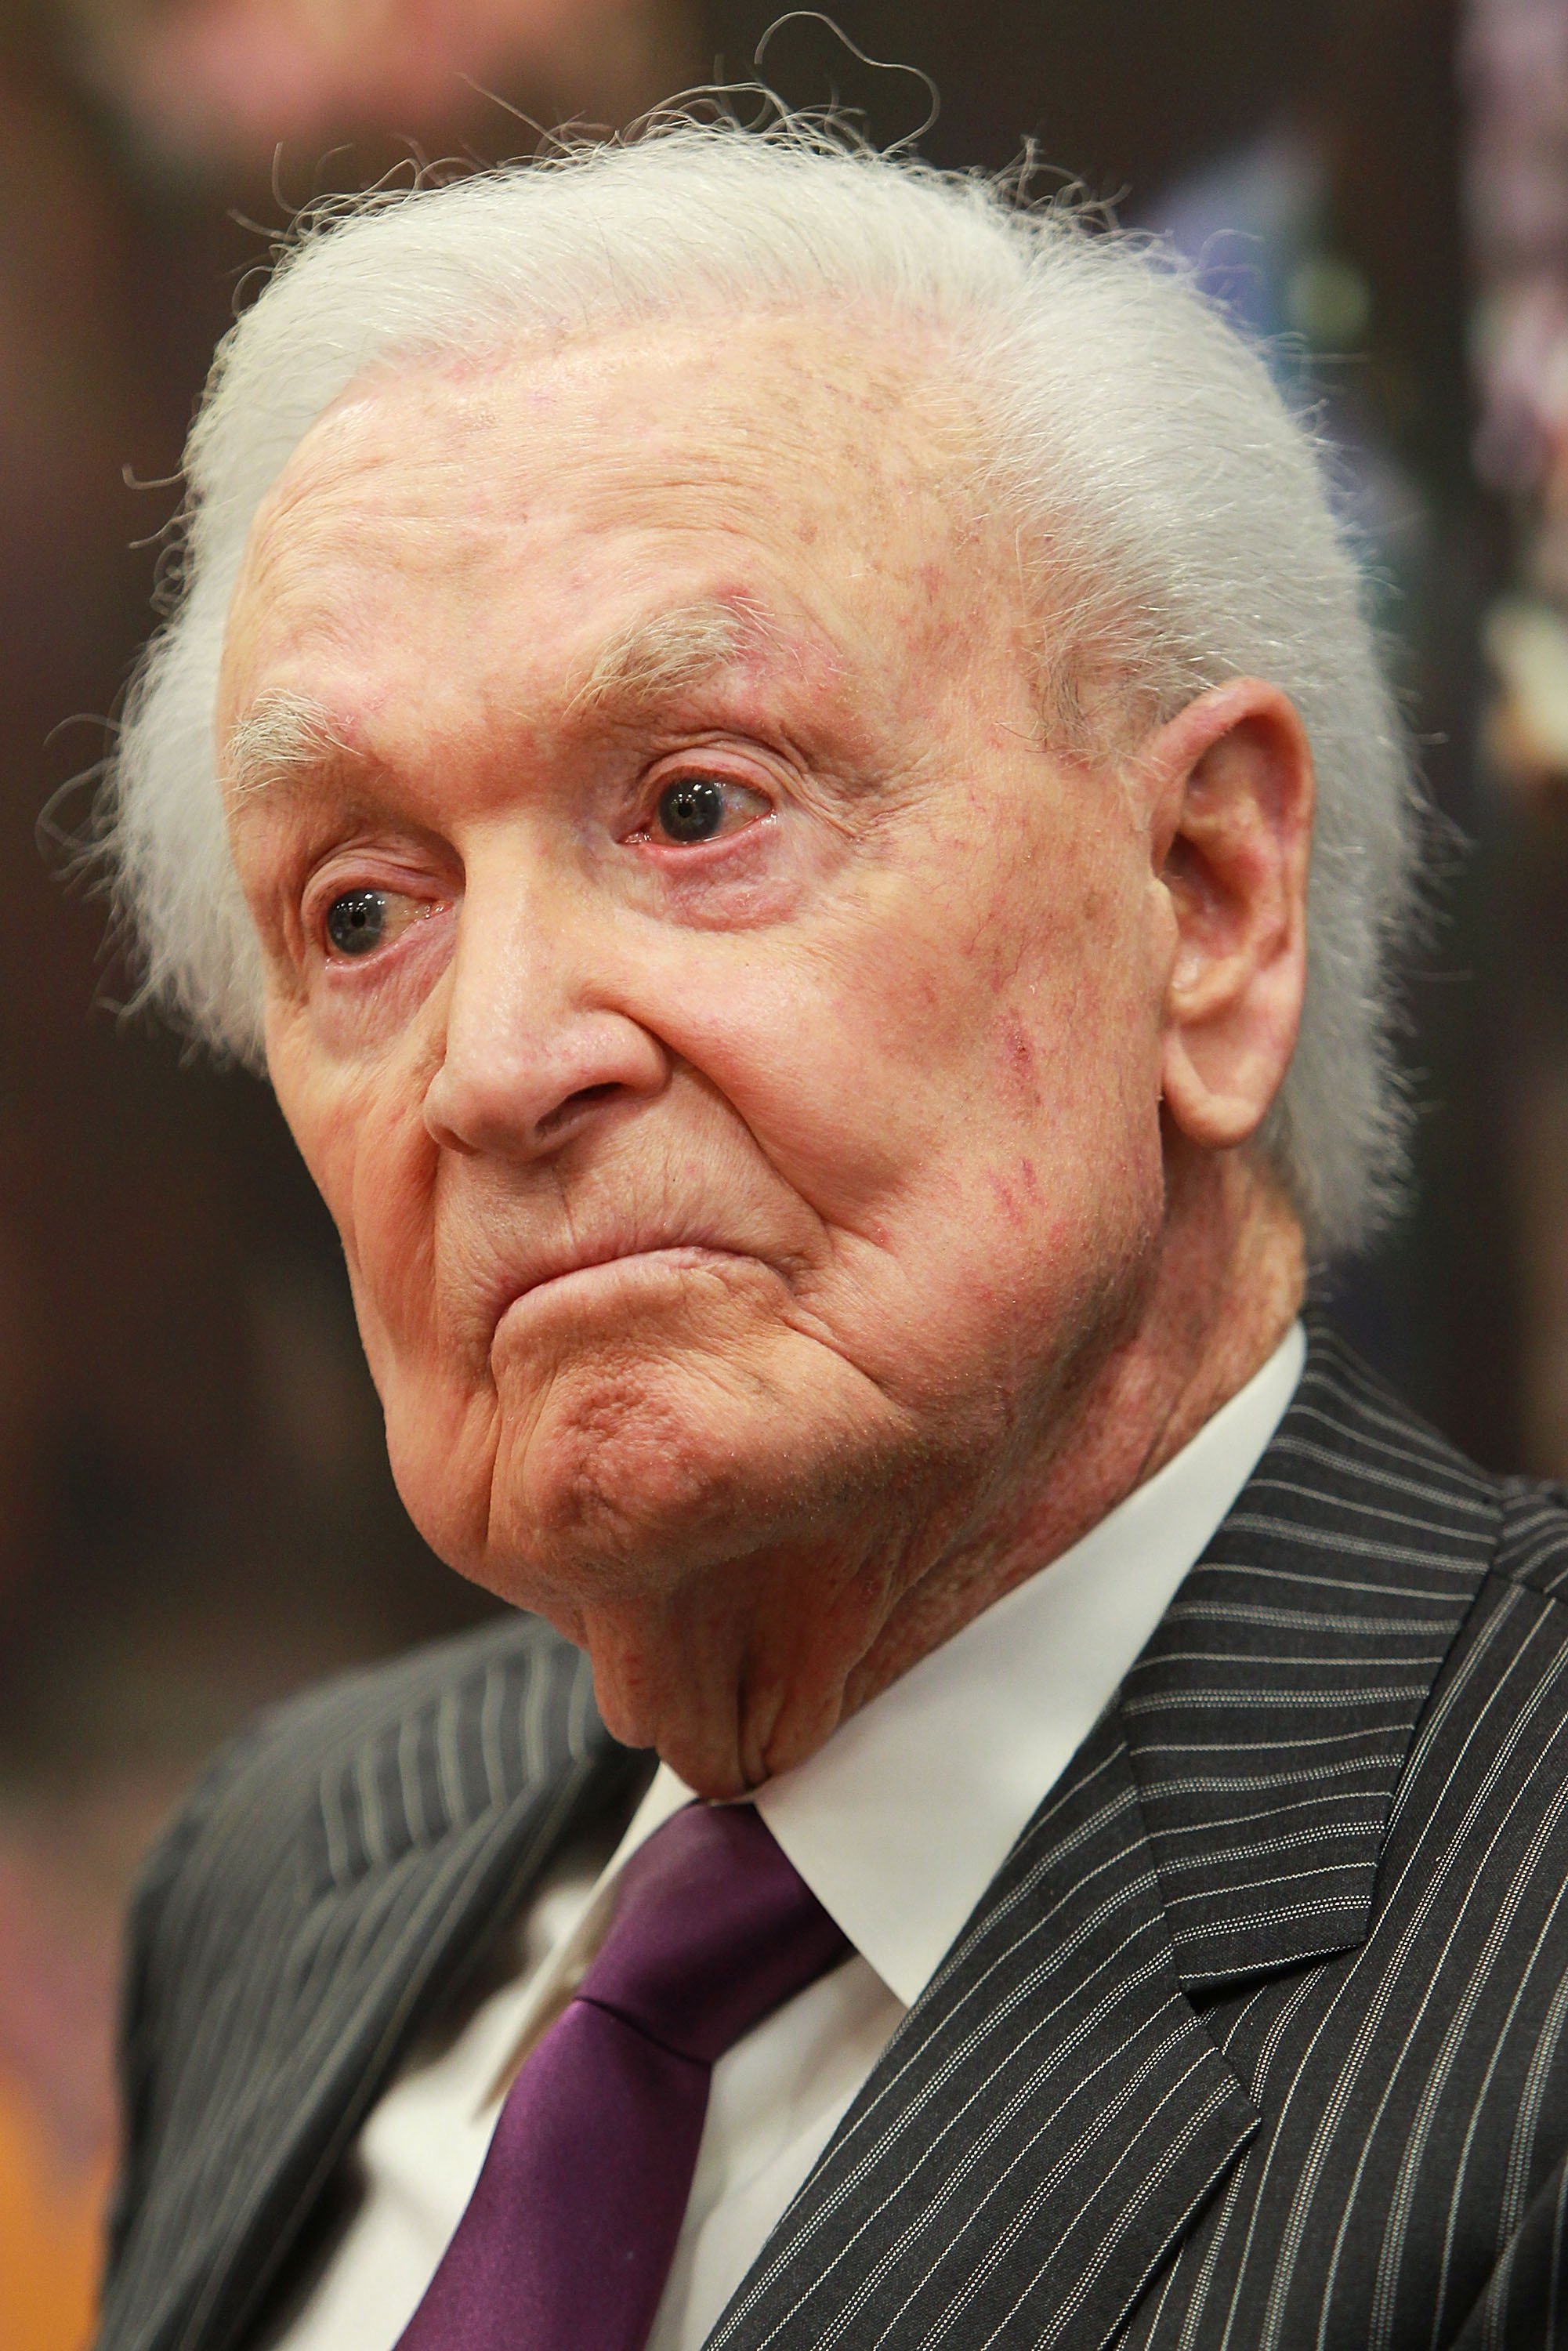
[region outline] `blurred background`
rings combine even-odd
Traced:
[[[0,2343],[8,2351],[76,2351],[86,2334],[114,2121],[110,2064],[119,1915],[139,1853],[206,1750],[259,1703],[323,1672],[471,1620],[487,1605],[428,1557],[392,1495],[333,1238],[262,1087],[183,1061],[178,1040],[118,1019],[100,907],[62,889],[48,838],[84,820],[84,787],[141,636],[184,433],[211,350],[295,206],[428,160],[526,154],[543,123],[622,124],[683,86],[747,76],[779,7],[755,0],[0,0]],[[1292,392],[1320,402],[1336,440],[1443,832],[1442,916],[1410,985],[1420,1182],[1402,1227],[1331,1287],[1359,1343],[1457,1439],[1491,1465],[1568,1473],[1568,0],[838,0],[845,44],[800,16],[773,29],[764,69],[789,102],[856,106],[881,141],[913,133],[930,112],[922,72],[941,98],[922,151],[942,164],[1004,166],[1032,141],[1042,166],[1176,238],[1270,347]]]

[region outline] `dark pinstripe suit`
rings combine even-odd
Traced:
[[[1301,1392],[1252,1479],[1100,1724],[1040,1810],[878,2066],[711,2339],[727,2351],[979,2351],[991,2345],[1162,2351],[1472,2351],[1568,2342],[1568,1498],[1482,1477],[1409,1416],[1319,1329]],[[612,1747],[594,1718],[583,1663],[539,1625],[519,1620],[313,1695],[273,1717],[218,1764],[152,1865],[136,1912],[125,2046],[131,2129],[101,2351],[226,2351],[242,2344],[410,2033],[592,1810],[626,1800],[642,1764]]]

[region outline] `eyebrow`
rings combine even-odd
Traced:
[[[635,619],[606,641],[568,684],[563,708],[567,718],[634,712],[697,686],[734,660],[747,633],[758,631],[757,613],[715,597]],[[225,747],[222,768],[227,797],[235,803],[338,759],[360,757],[336,729],[329,712],[310,697],[281,688],[264,691],[233,726]]]
[[[617,705],[639,706],[662,700],[700,684],[737,656],[747,622],[755,631],[758,616],[719,599],[706,599],[634,620],[601,647],[565,705],[569,716],[602,711]]]
[[[282,689],[269,689],[259,695],[231,729],[221,758],[225,796],[234,803],[254,796],[273,784],[317,768],[335,757],[353,757],[351,747],[336,732],[329,714],[312,698]]]

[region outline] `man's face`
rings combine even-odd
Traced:
[[[622,331],[471,373],[416,371],[362,389],[313,429],[258,520],[232,617],[222,695],[235,855],[267,954],[268,1061],[282,1107],[340,1229],[402,1493],[425,1536],[455,1566],[592,1645],[596,1623],[691,1608],[694,1646],[760,1562],[788,1562],[804,1642],[819,1622],[866,1639],[936,1548],[970,1530],[1140,1289],[1161,1219],[1159,1064],[1166,963],[1145,816],[1114,780],[1041,749],[1009,534],[977,515],[940,369],[825,319],[764,319]],[[635,1665],[621,1660],[621,1725],[636,1735]]]

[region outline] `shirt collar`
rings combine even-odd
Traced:
[[[754,1801],[779,1844],[850,1941],[899,2000],[912,2005],[954,1942],[1028,1822],[1092,1727],[1247,1482],[1291,1402],[1305,1363],[1305,1333],[1298,1322],[1267,1363],[1165,1467],[1049,1566],[1007,1594],[844,1722],[806,1762],[760,1787]],[[624,1859],[693,1794],[669,1766],[661,1766],[605,1875],[580,1940],[591,1947]]]

